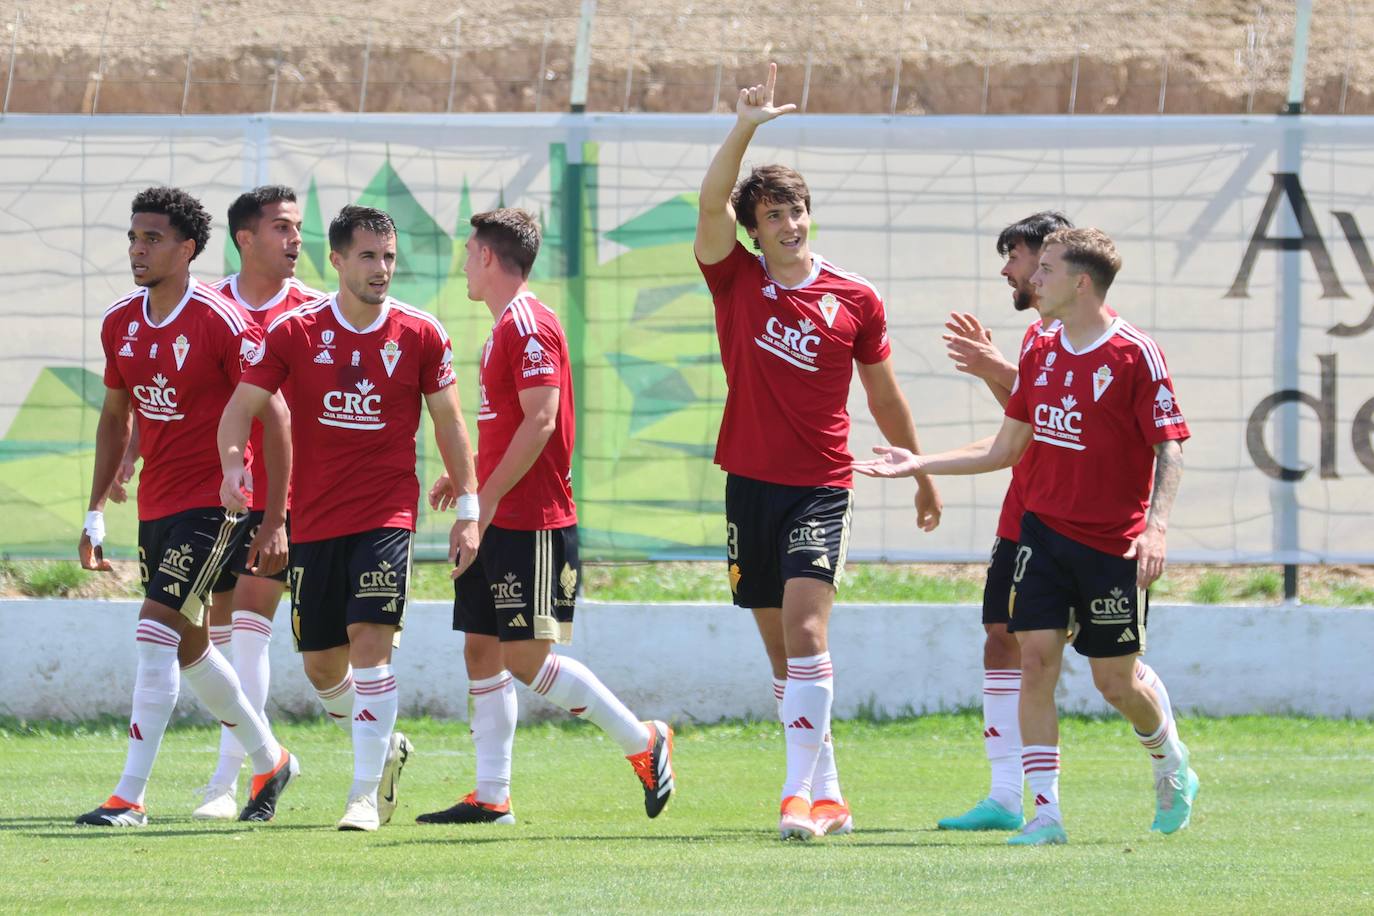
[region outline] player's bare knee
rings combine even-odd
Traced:
[[[342,646],[327,650],[302,652],[303,668],[307,678],[317,690],[327,690],[340,684],[348,674],[349,667],[348,646]]]
[[[1122,669],[1117,667],[1109,668],[1094,666],[1092,671],[1094,684],[1105,700],[1114,707],[1119,708],[1130,702],[1132,693],[1136,690],[1137,679],[1133,676],[1133,666]]]
[[[505,667],[516,678],[528,686],[535,680],[550,650],[550,642],[543,640],[521,640],[501,644],[500,648]]]
[[[497,675],[502,670],[504,663],[501,645],[497,638],[485,635],[467,633],[464,642],[464,661],[469,678],[473,680],[482,680]]]
[[[984,668],[990,670],[1014,670],[1021,668],[1021,654],[1019,644],[1014,634],[1009,633],[1005,624],[985,624],[986,637],[984,648]]]

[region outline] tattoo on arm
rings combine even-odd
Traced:
[[[1155,445],[1156,461],[1150,508],[1146,525],[1155,525],[1167,531],[1169,518],[1180,484],[1183,467],[1182,447],[1175,439]]]

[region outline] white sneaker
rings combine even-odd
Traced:
[[[380,826],[376,801],[370,793],[350,798],[343,816],[337,826],[339,831],[376,831]]]
[[[203,798],[202,804],[193,811],[192,817],[197,820],[232,820],[237,817],[238,809],[236,802],[236,785],[221,786],[208,785],[196,790]]]
[[[377,794],[377,804],[379,823],[383,825],[388,824],[397,807],[399,782],[402,770],[414,748],[405,735],[399,732],[392,732],[389,748]]]

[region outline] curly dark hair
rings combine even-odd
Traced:
[[[330,224],[328,234],[330,249],[345,256],[352,245],[355,228],[359,228],[384,236],[395,236],[396,226],[390,215],[379,209],[350,205],[343,207]]]
[[[295,203],[298,199],[293,188],[281,185],[266,185],[257,187],[240,195],[230,206],[227,214],[230,236],[235,248],[239,249],[236,234],[241,229],[255,230],[262,215],[263,208],[271,204],[283,202]]]
[[[147,188],[134,197],[131,208],[131,215],[141,213],[156,213],[166,215],[174,229],[179,233],[183,240],[188,239],[196,242],[191,261],[204,251],[211,234],[211,217],[198,199],[181,189],[161,186]]]

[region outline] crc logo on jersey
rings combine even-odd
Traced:
[[[173,421],[183,419],[184,415],[179,410],[177,389],[168,385],[169,380],[163,374],[159,373],[152,378],[153,385],[136,385],[133,389],[134,396],[138,402],[139,412],[147,419],[161,421]]]
[[[353,429],[376,430],[384,428],[386,424],[381,418],[381,394],[372,394],[376,386],[366,378],[354,384],[354,390],[331,390],[323,396],[323,413],[319,419],[320,423],[330,426]]]
[[[1094,625],[1130,623],[1134,614],[1130,597],[1119,588],[1113,588],[1108,597],[1093,599],[1090,604],[1091,620]]]
[[[1085,449],[1081,443],[1083,414],[1075,409],[1078,402],[1072,395],[1065,395],[1060,402],[1061,406],[1045,403],[1036,404],[1034,415],[1035,429],[1034,438],[1045,443],[1077,450]]]
[[[817,326],[807,318],[801,319],[795,327],[784,325],[777,317],[769,317],[765,325],[764,333],[755,338],[756,345],[762,349],[797,367],[809,372],[819,371],[816,363],[822,338],[814,332]]]
[[[522,378],[528,378],[539,375],[553,375],[555,369],[547,352],[538,339],[532,336],[528,339],[523,352],[522,369]]]
[[[818,551],[824,553],[828,550],[825,539],[826,530],[818,519],[809,519],[802,522],[788,532],[788,554],[800,551]]]
[[[377,569],[364,571],[359,576],[356,594],[357,598],[397,598],[400,594],[400,585],[399,572],[387,560],[380,560]]]
[[[1165,385],[1161,384],[1156,393],[1153,412],[1155,424],[1157,428],[1184,423],[1175,395]]]
[[[494,605],[498,609],[508,609],[521,608],[525,606],[522,583],[518,581],[514,573],[507,573],[503,579],[493,582],[489,585]]]

